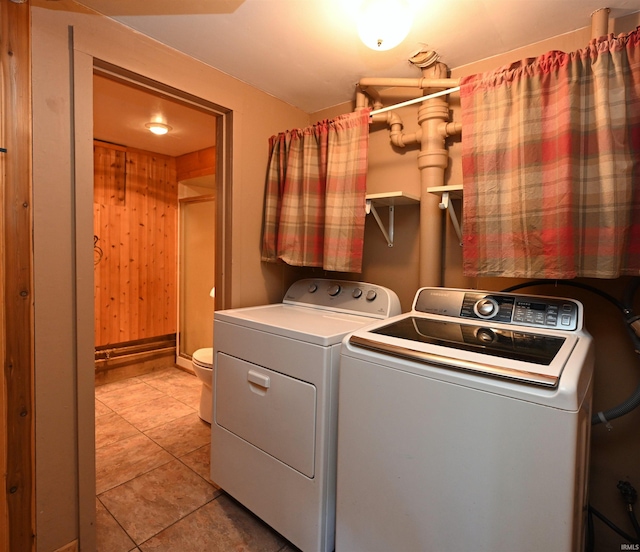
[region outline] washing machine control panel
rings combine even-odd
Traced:
[[[491,321],[522,326],[574,331],[582,328],[582,305],[577,301],[571,299],[496,292],[439,288],[421,288],[414,299],[414,310],[422,312],[460,318],[466,318]]]

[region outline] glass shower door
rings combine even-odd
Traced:
[[[180,272],[178,356],[178,364],[189,363],[192,355],[198,348],[213,347],[213,328],[214,298],[210,295],[214,287],[215,231],[215,201],[212,196],[180,199]]]

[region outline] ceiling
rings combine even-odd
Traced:
[[[127,84],[99,75],[94,75],[94,91],[93,95],[94,111],[94,138],[99,140],[171,156],[178,156],[216,145],[216,115]],[[148,122],[163,122],[171,125],[171,130],[166,135],[158,136],[149,132],[145,126]]]
[[[420,71],[407,61],[412,54],[423,48],[436,51],[449,68],[455,68],[558,35],[589,26],[593,11],[606,6],[611,9],[610,18],[616,18],[640,11],[640,0],[406,0],[414,10],[415,16],[410,34],[400,46],[384,52],[370,50],[360,42],[356,28],[359,0],[76,0],[87,6],[309,113],[350,101],[354,98],[355,84],[363,77],[417,77]]]

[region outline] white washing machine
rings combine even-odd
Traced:
[[[281,304],[217,311],[214,316],[214,389],[211,455],[211,478],[223,489],[290,541],[305,552],[330,552],[334,549],[336,444],[338,372],[341,342],[345,335],[374,322],[400,313],[399,299],[392,290],[367,283],[317,279],[296,281],[288,290]]]
[[[444,552],[583,551],[593,364],[592,339],[583,328],[583,306],[574,300],[443,288],[423,288],[416,294],[412,311],[355,332],[343,340],[339,394],[336,552]]]

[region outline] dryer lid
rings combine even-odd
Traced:
[[[249,307],[215,312],[213,320],[224,322],[322,346],[327,346],[340,343],[345,335],[369,325],[377,319],[369,317],[285,304],[274,304],[255,307]]]

